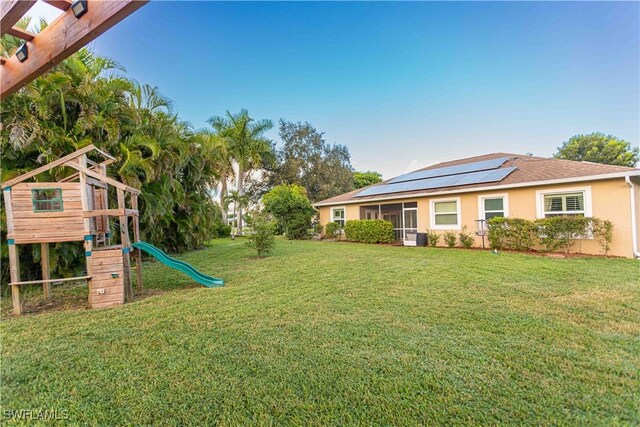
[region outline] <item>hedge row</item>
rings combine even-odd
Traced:
[[[613,225],[610,221],[597,218],[588,218],[580,216],[564,217],[559,217],[542,218],[534,221],[517,218],[494,217],[488,221],[488,237],[491,247],[495,249],[506,249],[522,251],[528,251],[538,244],[542,246],[547,251],[552,252],[562,250],[568,252],[576,240],[594,238],[598,240],[604,254],[608,254],[613,238]]]
[[[355,242],[370,243],[391,243],[394,239],[393,226],[391,222],[383,220],[351,220],[347,221],[344,229],[347,240]]]

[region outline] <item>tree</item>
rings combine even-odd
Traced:
[[[279,134],[283,144],[280,148],[275,147],[278,163],[274,170],[270,171],[269,177],[271,185],[290,184],[296,184],[306,188],[309,199],[314,202],[325,199],[352,190],[354,186],[349,150],[344,146],[328,144],[323,138],[323,134],[319,132],[309,123],[293,123],[281,119],[279,123]]]
[[[249,200],[248,196],[245,195],[236,190],[232,190],[228,195],[224,197],[222,207],[223,205],[223,210],[228,210],[229,205],[233,204],[233,220],[236,227],[238,227],[239,221],[238,215],[241,210],[247,206]],[[232,237],[236,234],[232,233]]]
[[[221,150],[220,139],[203,139],[173,112],[171,102],[154,87],[138,84],[124,76],[121,67],[111,60],[97,56],[87,49],[81,49],[48,72],[31,82],[23,89],[4,99],[0,105],[0,140],[2,180],[8,180],[92,143],[117,158],[109,171],[121,181],[141,189],[139,204],[142,239],[171,252],[176,252],[198,248],[211,238],[217,216],[210,191],[220,179],[217,160]],[[52,276],[73,275],[84,269],[83,252],[72,243],[55,243],[51,245]],[[25,279],[39,279],[38,256],[28,257],[26,251],[21,251],[25,256],[21,261]],[[74,172],[68,168],[55,168],[37,177],[40,182],[65,178]],[[13,51],[20,41],[6,34],[0,38],[0,48],[5,53]],[[6,228],[2,232],[2,283],[7,283]],[[111,193],[112,204],[116,195]]]
[[[244,194],[244,180],[247,173],[273,161],[273,154],[270,140],[264,136],[265,132],[272,128],[274,124],[269,120],[262,120],[256,121],[250,117],[247,110],[243,109],[237,114],[231,114],[228,110],[225,117],[215,116],[210,118],[208,122],[216,131],[218,135],[227,141],[229,156],[238,164],[237,189],[240,195]],[[238,235],[242,235],[242,206],[238,213]]]
[[[275,243],[274,231],[275,223],[269,214],[265,212],[255,211],[248,216],[248,223],[251,229],[246,244],[250,247],[255,249],[259,258],[264,254],[267,254],[271,252]]]
[[[640,159],[640,150],[637,146],[632,148],[630,143],[614,136],[597,132],[587,135],[576,135],[571,138],[562,145],[554,156],[555,158],[579,161],[586,161],[604,164],[633,167],[637,164]]]
[[[314,211],[304,188],[298,185],[293,184],[289,185],[280,185],[275,187],[263,196],[263,203],[265,212],[272,214],[277,221],[276,228],[279,233],[286,233],[287,237],[291,239],[301,239],[307,237]]]
[[[353,174],[354,185],[357,189],[361,188],[381,182],[382,182],[382,176],[380,173],[372,171],[361,172],[359,171],[354,171]]]

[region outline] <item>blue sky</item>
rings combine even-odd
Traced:
[[[179,115],[197,128],[206,126],[207,117],[247,108],[253,117],[309,121],[326,134],[327,140],[349,146],[355,168],[377,170],[389,177],[439,161],[498,151],[552,155],[558,145],[576,133],[600,131],[617,135],[636,145],[640,142],[640,3],[260,3],[174,2],[152,1],[91,44],[97,52],[119,61],[133,79],[156,86],[174,101]]]

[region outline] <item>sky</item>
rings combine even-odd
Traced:
[[[495,152],[528,153],[550,157],[570,136],[598,131],[618,136],[637,146],[640,141],[640,3],[584,2],[550,3],[487,2],[377,3],[204,2],[152,1],[90,44],[97,53],[113,58],[126,68],[128,77],[157,87],[173,101],[177,113],[197,129],[205,127],[209,117],[246,108],[254,119],[270,118],[275,125],[269,136],[278,141],[277,120],[310,121],[331,142],[348,146],[355,169],[380,171],[386,179],[437,162]],[[32,15],[48,15],[52,11],[39,2]]]

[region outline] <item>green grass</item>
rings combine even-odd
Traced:
[[[70,421],[77,424],[200,425],[207,423],[236,424],[329,424],[406,425],[427,424],[630,425],[640,423],[640,303],[638,291],[639,264],[634,260],[593,258],[556,259],[516,254],[493,255],[489,252],[279,240],[272,256],[259,260],[241,241],[219,240],[206,249],[180,257],[206,273],[226,279],[227,286],[215,289],[195,288],[188,278],[157,263],[146,263],[144,275],[147,286],[169,291],[115,309],[51,312],[2,321],[2,409],[54,409],[67,411]]]

